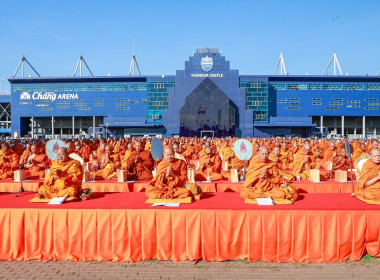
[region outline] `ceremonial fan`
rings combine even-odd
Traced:
[[[245,166],[243,169],[243,179],[245,182],[245,177],[247,169],[248,165],[247,167],[248,160],[250,160],[252,156],[252,147],[251,142],[245,139],[238,139],[238,140],[234,142],[234,152],[238,159],[245,161]]]

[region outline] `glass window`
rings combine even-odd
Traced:
[[[364,84],[344,84],[344,90],[364,90]]]
[[[309,90],[320,90],[322,88],[321,84],[316,84],[312,83],[314,84],[309,84]]]
[[[322,101],[322,99],[320,98],[313,98],[312,101]]]
[[[333,83],[325,83],[327,84],[323,84],[323,90],[343,90],[343,84]]]
[[[377,91],[380,90],[380,83],[376,84],[368,84],[366,85],[366,89],[369,91],[373,90]]]

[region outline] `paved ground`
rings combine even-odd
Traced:
[[[352,262],[325,264],[318,264],[301,263],[297,264],[289,263],[276,263],[272,264],[263,262],[255,262],[249,263],[244,261],[224,262],[188,262],[174,263],[170,261],[149,261],[134,263],[90,262],[56,262],[52,261],[44,262],[37,261],[21,262],[0,262],[0,279],[89,279],[93,280],[98,279],[104,279],[108,280],[119,279],[178,279],[182,280],[193,279],[292,279],[365,279],[380,279],[380,260],[366,256],[359,262]]]

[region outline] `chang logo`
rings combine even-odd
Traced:
[[[31,99],[31,95],[27,92],[23,92],[20,96],[20,99],[23,100],[30,100]]]
[[[213,62],[213,58],[206,55],[206,57],[203,57],[201,60],[201,65],[202,69],[206,72],[208,72],[212,70],[214,65]]]

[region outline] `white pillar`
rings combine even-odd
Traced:
[[[354,127],[354,137],[356,140],[356,135],[357,129],[356,120],[357,120],[355,116]]]
[[[53,115],[51,120],[52,126],[52,135],[51,133],[53,139],[54,137],[54,118]]]
[[[362,119],[362,135],[364,139],[366,136],[366,131],[365,120],[365,116],[363,116]]]
[[[72,133],[73,139],[75,136],[75,118],[76,117],[72,116]]]
[[[344,116],[341,116],[341,134],[344,138]]]
[[[95,140],[95,116],[93,116],[93,137]]]
[[[321,137],[323,137],[323,116],[320,116],[320,127]]]

